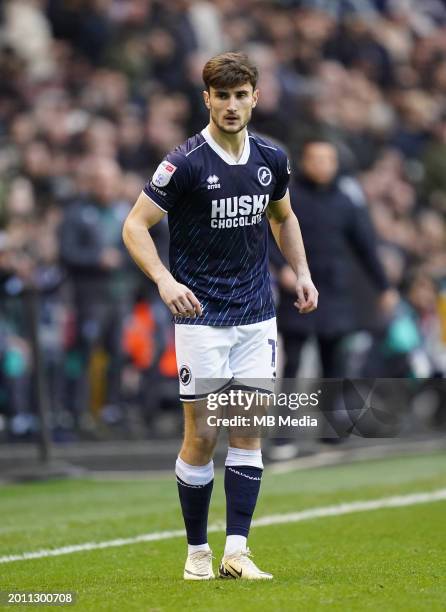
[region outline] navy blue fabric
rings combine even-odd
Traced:
[[[225,472],[226,514],[226,535],[240,535],[248,537],[250,527],[259,492],[263,470],[259,468],[244,466],[226,466]]]
[[[289,167],[286,154],[268,141],[249,133],[250,154],[246,164],[229,164],[215,151],[200,133],[167,155],[165,162],[171,175],[166,185],[154,177],[144,186],[144,192],[161,208],[168,213],[170,236],[170,270],[175,279],[189,287],[203,305],[203,315],[195,319],[179,318],[174,322],[181,324],[227,326],[250,324],[272,318],[275,314],[268,267],[268,232],[265,212],[269,202],[281,199],[286,194],[289,177]]]
[[[355,303],[355,281],[352,250],[361,266],[360,274],[363,270],[379,292],[389,288],[389,284],[382,264],[378,256],[376,235],[366,206],[358,206],[347,196],[336,182],[326,186],[319,186],[302,176],[290,189],[292,207],[299,221],[305,245],[306,254],[313,281],[320,294],[317,310],[300,317],[294,306],[295,296],[283,288],[279,288],[278,321],[279,330],[284,334],[314,334],[326,338],[332,338],[351,332],[358,328],[358,320]],[[271,261],[278,270],[288,264],[272,240],[270,246]],[[364,302],[362,298],[360,309],[364,310]]]
[[[213,480],[205,485],[191,485],[183,481],[177,476],[178,491],[187,535],[188,544],[194,545],[198,545],[207,543],[207,527],[209,507],[213,486]]]

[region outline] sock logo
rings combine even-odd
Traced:
[[[177,483],[181,486],[194,489],[200,489],[204,488],[205,485],[194,485],[186,483],[177,476]]]
[[[246,474],[235,469],[231,467],[227,466],[226,465],[226,469],[238,475],[248,479],[251,480],[257,481],[261,481],[261,477],[257,477]]]

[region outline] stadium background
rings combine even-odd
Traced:
[[[151,283],[143,278],[125,253],[120,236],[122,220],[165,153],[206,124],[207,114],[201,100],[201,68],[208,57],[228,49],[245,49],[259,67],[261,98],[253,116],[252,128],[283,143],[296,170],[301,143],[314,133],[323,133],[338,145],[342,175],[352,195],[367,204],[378,236],[380,255],[393,284],[401,290],[401,309],[388,327],[393,351],[406,357],[409,377],[444,377],[446,370],[446,5],[439,0],[309,0],[293,1],[219,0],[214,2],[129,0],[19,0],[1,2],[0,93],[0,439],[5,450],[1,457],[17,461],[10,445],[35,441],[39,434],[38,401],[46,403],[51,437],[59,446],[73,442],[172,438],[180,429],[172,330],[168,314]],[[373,291],[358,268],[355,300],[363,332],[351,338],[349,356],[351,364],[377,334]],[[90,223],[100,248],[88,249],[76,231],[76,203],[93,191],[106,204]],[[419,409],[410,433],[420,428],[427,437],[443,431],[444,399]],[[154,233],[162,257],[166,260],[168,240],[166,224],[159,224]],[[318,363],[310,344],[305,361],[304,376],[318,376]],[[39,347],[33,345],[33,320],[38,333]]]
[[[182,0],[0,0],[0,606],[7,591],[76,592],[77,610],[266,610],[445,610],[445,468],[446,277],[446,6],[442,0],[221,0],[197,2]],[[403,300],[393,318],[383,322],[372,288],[358,265],[353,287],[360,328],[347,342],[346,365],[353,370],[372,347],[382,376],[390,376],[389,356],[404,364],[408,379],[396,387],[402,428],[399,438],[369,439],[352,436],[341,444],[325,446],[316,440],[299,441],[299,457],[267,465],[250,541],[257,560],[276,576],[269,584],[215,581],[208,584],[185,584],[181,577],[184,554],[184,534],[172,469],[179,442],[181,416],[169,316],[154,288],[126,257],[120,238],[121,221],[165,152],[202,127],[207,118],[201,100],[201,68],[207,57],[228,49],[245,49],[259,65],[261,96],[251,127],[285,144],[295,171],[301,142],[312,133],[325,133],[339,146],[345,188],[368,208],[378,234],[380,255]],[[217,558],[224,544],[223,449],[218,448],[209,540]],[[79,205],[92,192],[107,205],[91,216],[89,236],[77,233]],[[301,376],[319,375],[318,356],[311,341],[306,349]],[[154,236],[164,260],[167,253],[166,225],[158,225]],[[48,427],[42,429],[39,413],[42,409]]]

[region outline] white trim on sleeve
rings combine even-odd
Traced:
[[[141,193],[145,195],[150,201],[162,211],[167,214],[168,214],[168,211],[166,210],[160,205],[143,190],[142,191]]]

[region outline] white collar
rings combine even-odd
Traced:
[[[214,139],[211,134],[208,126],[202,130],[201,133],[208,144],[223,161],[230,165],[245,165],[249,159],[250,153],[250,144],[249,137],[247,131],[246,133],[243,151],[241,156],[238,161],[237,161],[226,152]]]

